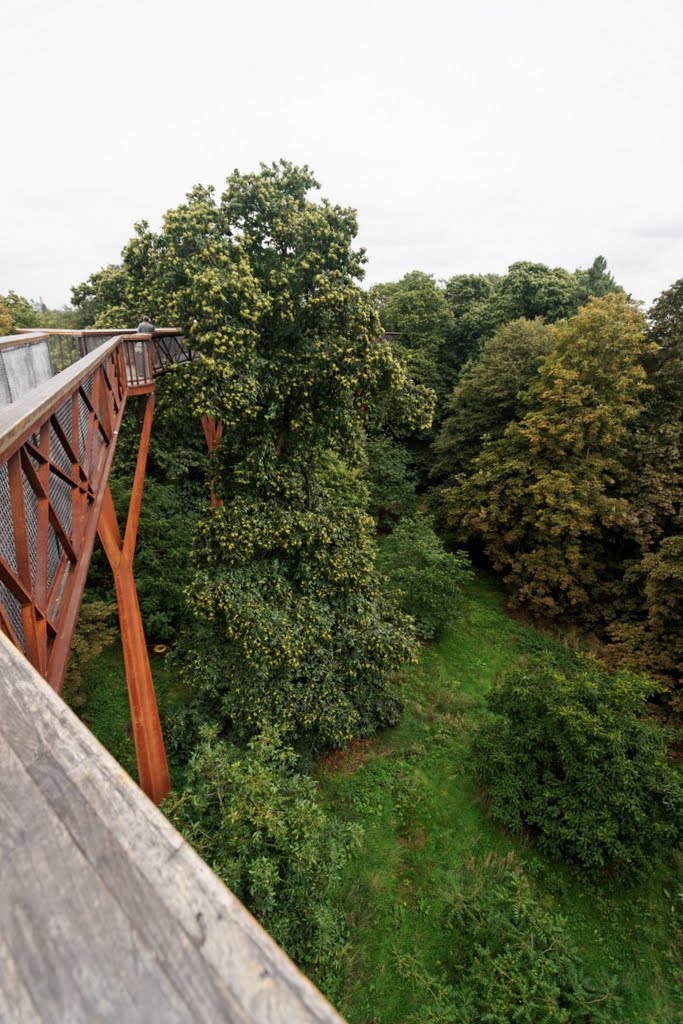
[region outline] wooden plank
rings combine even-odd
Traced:
[[[3,825],[3,855],[0,861],[0,932],[10,953],[13,972],[29,994],[36,1012],[29,1019],[61,1021],[74,1020],[129,1020],[142,1010],[164,1020],[182,1021],[188,1019],[192,1008],[173,993],[149,984],[156,968],[154,954],[128,926],[126,917],[114,896],[62,824],[4,736],[0,735],[0,819]],[[110,977],[104,981],[95,965],[109,961],[135,972],[144,982],[134,990]],[[92,929],[93,917],[107,923],[107,927]],[[10,1007],[9,1021],[17,1019]]]
[[[7,336],[0,336],[0,351],[11,349],[34,344],[48,339],[50,335],[47,333],[36,332],[34,329],[26,332]]]
[[[13,1020],[31,1022],[38,1019],[38,1010],[31,998],[30,992],[21,980],[17,964],[11,949],[3,939],[2,933],[0,933],[0,1020],[7,1021]]]
[[[0,1014],[3,1022],[73,1020],[115,1022],[194,1021],[266,1024],[343,1024],[342,1020],[243,907],[4,636],[0,635],[0,736],[4,762],[0,775],[0,893],[0,990],[17,992],[17,1005]]]

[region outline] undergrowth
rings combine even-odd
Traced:
[[[423,648],[419,664],[406,670],[401,681],[405,711],[399,726],[322,763],[317,774],[323,801],[349,823],[363,827],[364,842],[344,871],[338,895],[350,925],[350,945],[340,1009],[352,1024],[520,1022],[609,1021],[618,1024],[679,1024],[683,1017],[681,938],[683,927],[683,872],[677,859],[655,864],[647,877],[629,883],[610,877],[587,881],[538,854],[524,837],[509,837],[494,824],[472,774],[468,757],[472,729],[485,716],[484,698],[493,683],[515,665],[542,655],[560,671],[576,671],[576,648],[511,618],[497,585],[480,578],[470,585],[462,615],[436,646]],[[514,935],[509,931],[516,912],[524,927]],[[540,956],[552,944],[558,958]],[[525,986],[535,985],[536,1005]]]

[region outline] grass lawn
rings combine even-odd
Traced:
[[[683,1019],[681,936],[683,873],[679,868],[658,868],[648,880],[629,885],[612,880],[590,884],[537,856],[524,842],[505,837],[488,819],[466,765],[469,731],[483,711],[483,697],[496,678],[521,656],[548,648],[559,658],[569,655],[557,641],[515,620],[506,611],[497,585],[480,578],[470,587],[463,615],[437,646],[424,648],[419,663],[404,673],[405,713],[399,726],[323,761],[318,773],[321,797],[333,812],[364,827],[364,841],[347,866],[340,896],[350,925],[350,948],[339,1008],[352,1024],[398,1024],[413,1013],[419,1022],[435,1007],[429,977],[440,976],[440,964],[448,959],[449,938],[443,922],[447,901],[462,885],[463,872],[482,871],[491,860],[513,855],[546,906],[566,916],[568,929],[581,953],[585,971],[599,984],[615,984],[622,1003],[614,1018],[615,1024],[680,1024]]]
[[[435,1005],[431,979],[440,975],[440,965],[448,961],[449,935],[443,924],[448,900],[462,888],[463,874],[485,872],[488,864],[512,855],[547,908],[564,914],[569,932],[581,952],[585,971],[601,986],[616,985],[622,1004],[613,1017],[615,1024],[679,1024],[683,1021],[682,949],[683,868],[658,867],[649,879],[628,886],[614,880],[590,884],[537,856],[525,842],[504,836],[488,819],[466,764],[469,732],[482,713],[484,695],[495,679],[520,657],[548,650],[559,660],[573,656],[558,641],[512,618],[505,610],[500,589],[494,582],[479,577],[469,588],[463,613],[438,645],[422,648],[419,663],[405,670],[402,682],[406,709],[399,726],[324,759],[317,772],[321,799],[338,816],[363,826],[363,842],[345,868],[339,899],[350,925],[350,945],[342,980],[330,985],[330,995],[351,1024],[401,1024],[409,1015],[421,1022]],[[88,700],[81,717],[130,774],[137,775],[121,649],[117,643],[88,663],[86,670]],[[152,670],[162,714],[183,701],[184,694],[162,656],[151,654]],[[172,778],[182,781],[178,766],[171,765]]]
[[[87,663],[83,673],[86,680],[87,703],[79,715],[94,734],[131,776],[137,781],[137,770],[127,687],[121,645],[117,642]],[[181,703],[185,695],[182,687],[178,682],[177,675],[166,667],[165,656],[150,652],[150,660],[159,709],[163,711],[169,710]],[[170,766],[173,779],[173,765]]]

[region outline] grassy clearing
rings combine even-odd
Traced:
[[[513,855],[528,875],[545,905],[567,917],[569,931],[580,950],[586,972],[599,982],[615,979],[623,1003],[614,1024],[679,1024],[683,1019],[680,932],[683,874],[679,868],[659,867],[648,880],[627,886],[614,880],[591,885],[537,856],[525,843],[503,836],[487,817],[465,762],[470,729],[483,712],[483,697],[496,678],[519,657],[547,649],[560,661],[573,656],[559,642],[508,616],[496,585],[480,579],[470,587],[463,616],[437,646],[423,649],[419,664],[406,671],[403,683],[406,709],[399,726],[322,762],[318,775],[322,799],[339,815],[364,827],[364,843],[347,866],[340,895],[350,926],[350,954],[339,1007],[352,1024],[397,1024],[412,1014],[427,1014],[434,1000],[426,976],[437,976],[448,955],[448,936],[442,925],[447,898],[459,891],[464,868],[484,867],[490,859]],[[425,971],[415,969],[416,958]]]
[[[87,703],[79,715],[94,734],[131,776],[137,781],[137,770],[127,687],[121,645],[117,642],[87,663],[83,673],[86,680]],[[182,685],[178,683],[177,675],[167,668],[164,655],[150,654],[151,667],[160,710],[167,711],[181,703],[185,695]]]
[[[364,827],[364,841],[346,867],[339,896],[350,925],[350,947],[345,978],[330,993],[351,1024],[399,1024],[411,1014],[425,1015],[433,1003],[428,976],[439,975],[439,965],[448,958],[448,936],[442,924],[448,898],[460,890],[464,869],[484,868],[489,860],[514,855],[548,908],[560,910],[593,978],[616,978],[623,1004],[614,1024],[680,1024],[683,1020],[680,931],[683,894],[683,871],[660,867],[648,880],[628,887],[614,880],[593,886],[537,856],[525,843],[505,837],[489,822],[466,764],[469,732],[483,712],[484,695],[495,679],[518,658],[548,650],[560,661],[573,655],[557,641],[509,616],[497,584],[480,578],[469,587],[463,615],[437,646],[423,648],[419,663],[406,671],[403,680],[405,711],[400,726],[325,759],[317,772],[321,797],[333,812]],[[121,646],[116,643],[87,664],[88,703],[81,717],[133,778],[137,775]],[[163,657],[152,654],[152,669],[162,714],[182,701],[185,695]],[[172,776],[178,780],[178,766],[171,766]]]

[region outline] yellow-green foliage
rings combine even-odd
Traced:
[[[646,386],[642,360],[648,348],[643,314],[622,295],[612,294],[591,301],[575,316],[552,327],[553,346],[521,400],[526,411],[520,420],[512,420],[499,439],[487,440],[466,474],[442,492],[447,519],[466,535],[480,537],[495,567],[504,573],[517,601],[544,615],[591,613],[600,596],[600,587],[610,575],[608,543],[613,532],[624,528],[628,520],[628,503],[619,495],[618,481],[625,475],[628,456],[625,446],[628,424],[639,415],[641,395]]]
[[[185,672],[205,716],[251,732],[276,719],[289,734],[305,734],[316,743],[337,745],[396,719],[398,703],[389,684],[390,674],[410,653],[410,629],[382,596],[374,564],[373,523],[358,506],[350,476],[363,465],[365,426],[393,418],[415,427],[430,425],[434,394],[413,382],[382,333],[374,302],[360,287],[366,255],[353,247],[357,226],[355,212],[309,196],[318,186],[310,171],[281,161],[254,174],[232,173],[219,200],[211,188],[196,186],[183,204],[167,213],[159,235],[142,223],[123,254],[124,283],[110,272],[113,299],[136,305],[161,321],[181,325],[200,358],[183,372],[188,408],[222,422],[225,432],[211,469],[223,508],[207,512],[194,544],[195,577],[188,591],[189,608],[197,615],[185,653]]]
[[[13,333],[14,323],[9,307],[3,296],[0,296],[0,336],[10,335]]]
[[[317,803],[315,782],[297,771],[295,752],[283,745],[280,731],[273,729],[253,739],[245,751],[218,740],[215,730],[206,727],[191,758],[184,791],[171,794],[163,807],[173,823],[286,951],[304,967],[315,972],[321,982],[334,972],[344,948],[345,924],[343,915],[331,897],[349,847],[359,837],[359,829],[341,825]]]

